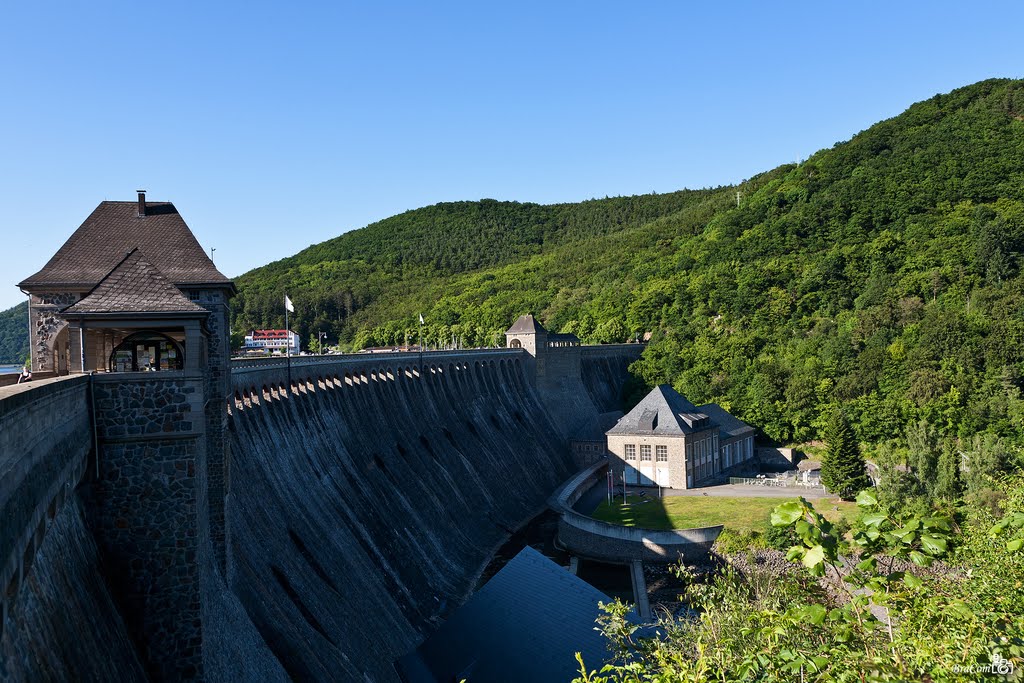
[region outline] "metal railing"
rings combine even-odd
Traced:
[[[755,477],[729,477],[729,485],[746,485],[772,487],[825,490],[820,480],[813,479],[805,481],[797,477],[772,477],[762,475]]]

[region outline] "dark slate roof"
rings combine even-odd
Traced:
[[[88,295],[62,311],[63,315],[106,313],[176,312],[207,313],[206,309],[190,301],[152,264],[146,260],[140,249],[132,249],[99,283]]]
[[[722,439],[733,438],[754,434],[754,428],[729,413],[719,405],[712,403],[700,406],[699,410],[709,416],[711,420],[719,425]]]
[[[656,387],[613,427],[605,433],[610,434],[631,434],[682,435],[704,430],[715,425],[706,415],[666,383]]]
[[[572,436],[571,440],[580,441],[604,441],[606,432],[616,424],[616,423],[623,415],[622,411],[610,411],[593,416]]]
[[[499,572],[415,651],[399,660],[397,664],[404,680],[414,683],[445,683],[465,679],[474,683],[505,683],[511,681],[571,681],[579,671],[574,653],[580,651],[588,668],[599,669],[609,657],[604,637],[595,630],[595,620],[600,613],[597,602],[610,602],[607,596],[530,547],[526,547]]]
[[[556,341],[560,341],[576,343],[580,342],[579,338],[574,333],[548,333],[548,340],[553,342]]]
[[[55,285],[93,287],[119,263],[126,253],[135,248],[142,249],[155,266],[174,284],[220,284],[231,286],[230,280],[219,272],[173,205],[165,202],[146,202],[146,217],[138,218],[138,202],[103,201],[89,216],[42,269],[19,284],[23,290]]]
[[[545,328],[536,320],[532,314],[528,314],[519,317],[506,332],[506,334],[546,334]]]

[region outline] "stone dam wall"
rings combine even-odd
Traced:
[[[228,582],[271,651],[293,679],[397,681],[392,664],[434,628],[472,591],[477,574],[500,541],[543,508],[546,498],[572,471],[571,457],[551,415],[527,375],[523,351],[428,355],[421,374],[416,356],[343,364],[310,364],[291,368],[297,391],[290,393],[238,373],[240,391],[232,407],[230,490],[227,506],[229,537]],[[575,411],[597,411],[588,392],[576,397]]]
[[[3,611],[0,633],[0,681],[73,680],[146,680],[145,675],[102,570],[97,546],[87,526],[77,487],[85,476],[93,443],[87,376],[77,376],[0,388],[0,540]]]
[[[182,486],[203,476],[206,423],[195,419],[206,407],[193,400],[195,378],[77,376],[0,389],[3,616],[0,637],[0,680],[174,680],[151,649],[163,636],[186,637],[203,662],[191,670],[206,680],[396,681],[393,661],[411,650],[469,595],[496,546],[543,508],[550,493],[574,471],[564,425],[616,406],[628,365],[640,347],[581,353],[580,374],[554,389],[535,379],[527,353],[511,350],[300,359],[240,363],[232,368],[233,394],[227,402],[223,566],[216,550],[220,544],[203,515],[205,485]],[[188,586],[179,611],[196,617],[164,626],[159,620],[172,612],[160,606],[176,585]],[[154,404],[136,419],[130,415],[141,381]],[[140,579],[162,586],[151,603]],[[193,454],[179,457],[174,450],[191,441]]]

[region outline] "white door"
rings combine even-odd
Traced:
[[[627,464],[625,467],[625,478],[626,484],[631,485],[636,485],[638,482],[638,473],[636,469],[632,466]]]
[[[658,485],[662,487],[669,487],[671,486],[670,482],[669,467],[656,467],[656,480]]]
[[[641,465],[640,470],[640,480],[639,484],[643,486],[655,486],[653,466],[647,465]]]

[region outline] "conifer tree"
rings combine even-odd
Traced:
[[[963,483],[960,474],[960,455],[953,443],[947,443],[939,458],[937,465],[937,476],[933,492],[936,497],[949,501],[955,501],[963,492]]]
[[[858,492],[870,486],[871,483],[867,475],[865,462],[858,443],[846,417],[842,410],[837,408],[831,416],[825,436],[827,447],[822,463],[821,476],[822,482],[828,490],[838,495],[845,500],[852,500]]]

